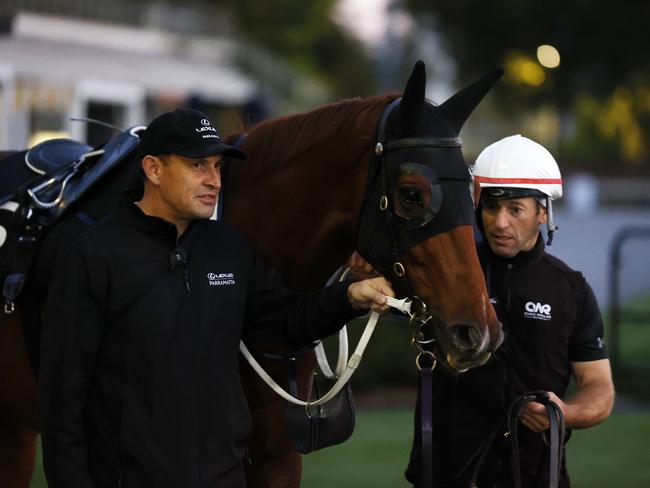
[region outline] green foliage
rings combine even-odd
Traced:
[[[422,23],[427,21],[441,36],[458,68],[459,79],[465,81],[498,65],[505,67],[506,74],[492,96],[499,100],[503,116],[524,126],[524,115],[545,106],[553,107],[559,112],[559,131],[555,140],[541,141],[554,144],[558,138],[562,144],[560,157],[580,168],[605,173],[612,168],[612,160],[621,161],[629,174],[650,173],[650,104],[647,93],[650,89],[650,58],[645,54],[650,48],[650,38],[647,34],[647,20],[650,16],[650,3],[640,0],[627,1],[622,8],[611,0],[550,0],[543,2],[522,2],[518,0],[469,0],[434,2],[423,0],[404,0],[405,5]],[[538,45],[550,44],[559,50],[561,61],[558,68],[543,68],[536,60]]]
[[[337,0],[317,0],[306,2],[299,0],[283,0],[271,2],[260,2],[256,0],[226,0],[221,4],[230,10],[237,24],[239,35],[283,58],[304,72],[316,76],[325,81],[332,91],[340,96],[370,95],[375,90],[373,64],[360,43],[332,20],[331,13]]]

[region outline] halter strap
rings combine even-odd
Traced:
[[[390,115],[396,107],[400,105],[402,99],[401,97],[392,101],[384,110],[380,119],[380,123],[378,129],[378,144],[382,145],[381,154],[377,154],[378,157],[381,157],[384,151],[390,151],[398,149],[414,147],[424,147],[445,148],[462,147],[463,141],[458,137],[417,137],[396,139],[386,142],[387,132],[387,122]]]

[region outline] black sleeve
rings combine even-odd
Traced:
[[[67,261],[53,282],[44,313],[44,327],[42,345],[39,390],[39,412],[41,423],[44,471],[50,488],[78,487],[90,488],[94,486],[89,473],[87,445],[84,430],[84,411],[93,374],[96,354],[104,330],[105,298],[108,285],[108,267],[103,261],[87,259],[77,254]]]
[[[584,290],[582,303],[579,310],[575,328],[569,342],[569,360],[573,362],[580,361],[590,361],[609,358],[608,357],[603,338],[603,325],[601,313],[595,296],[592,289],[588,283],[584,282]]]
[[[245,317],[246,328],[245,335],[256,340],[276,342],[279,337],[296,346],[301,346],[336,333],[346,322],[367,312],[352,308],[347,297],[348,282],[343,282],[325,288],[317,292],[299,293],[290,292],[285,285],[282,278],[278,272],[266,266],[260,256],[256,254],[253,261],[248,283]]]

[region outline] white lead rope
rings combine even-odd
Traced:
[[[317,406],[325,403],[331,399],[342,389],[352,376],[360,363],[364,351],[375,329],[380,314],[373,311],[354,352],[347,362],[343,371],[339,374],[337,364],[337,372],[338,378],[336,382],[326,394],[314,402],[309,402],[298,399],[287,392],[271,378],[252,355],[244,343],[240,340],[240,350],[249,363],[261,378],[278,394],[286,400],[292,403],[303,406]],[[406,314],[410,314],[411,306],[410,298],[399,300],[390,297],[386,297],[388,305]]]

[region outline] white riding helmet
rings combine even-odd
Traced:
[[[492,198],[521,198],[529,196],[538,198],[547,209],[549,242],[550,243],[557,228],[554,224],[551,200],[562,197],[562,182],[560,170],[555,160],[548,150],[539,144],[518,134],[500,140],[486,147],[478,156],[473,168],[473,176],[479,182],[483,197]]]
[[[559,199],[562,195],[562,182],[559,168],[555,160],[548,150],[539,144],[521,135],[513,135],[500,140],[485,148],[479,155],[475,163],[473,170],[474,177],[479,181],[481,188],[520,188],[536,190],[546,195],[552,199]]]

